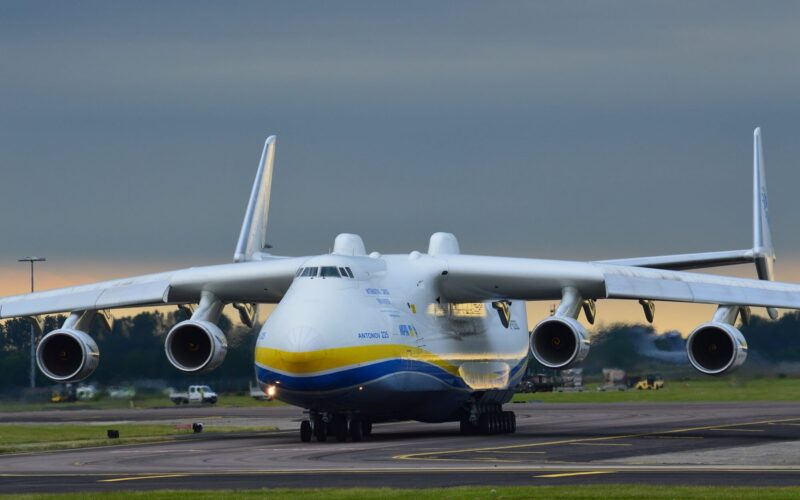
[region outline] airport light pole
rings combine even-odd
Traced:
[[[35,358],[36,349],[35,336],[35,330],[32,323],[30,326],[30,387],[35,388],[36,365]],[[37,262],[43,262],[47,260],[45,258],[28,256],[17,260],[20,262],[30,262],[31,292],[32,294],[35,288],[34,273],[34,264]]]

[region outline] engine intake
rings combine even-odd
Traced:
[[[224,360],[227,350],[227,340],[222,331],[214,324],[208,321],[190,319],[177,324],[168,333],[165,343],[166,354],[171,364],[177,369],[187,373],[200,373],[210,371],[218,367]]]
[[[95,341],[85,332],[73,329],[57,329],[46,335],[39,343],[36,353],[36,361],[39,368],[48,378],[58,382],[73,382],[80,381],[90,376],[99,365],[99,350]]]
[[[731,325],[726,323],[711,322],[700,325],[689,336],[687,342],[687,351],[690,362],[694,368],[705,374],[712,375],[718,375],[734,370],[744,363],[747,355],[747,343],[740,331]]]
[[[544,366],[557,369],[566,368],[582,361],[587,356],[589,349],[588,335],[585,329],[577,320],[567,317],[554,316],[545,319],[538,324],[533,330],[530,337],[530,350],[536,360]]]

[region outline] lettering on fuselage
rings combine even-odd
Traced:
[[[356,337],[363,340],[370,340],[385,339],[390,338],[389,332],[385,331],[378,332],[359,332]]]

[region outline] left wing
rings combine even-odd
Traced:
[[[306,257],[285,258],[273,257],[268,260],[198,267],[121,279],[9,297],[0,299],[0,318],[5,318],[65,312],[144,306],[190,303],[199,303],[203,292],[210,292],[222,302],[278,303],[292,282],[295,273]]]
[[[643,299],[726,305],[757,306],[800,309],[800,285],[703,274],[594,263],[550,260],[463,255],[438,255],[444,269],[439,279],[439,286],[444,298],[451,302],[471,302],[508,299],[521,300],[560,300],[565,289],[569,287],[576,289],[583,299]]]

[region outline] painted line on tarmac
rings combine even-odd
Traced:
[[[707,429],[710,431],[735,432],[764,432],[764,429],[748,429],[726,428],[715,428],[713,429]]]
[[[757,421],[684,428],[655,432],[642,433],[612,436],[604,436],[592,438],[583,438],[569,439],[502,446],[465,449],[447,450],[435,452],[428,452],[397,455],[391,458],[398,460],[471,460],[467,458],[461,459],[441,458],[441,455],[450,455],[464,453],[473,453],[483,451],[502,450],[571,444],[576,443],[599,442],[666,435],[671,435],[689,432],[715,430],[728,430],[728,428],[756,425],[766,425],[773,423],[798,422],[800,418],[795,417],[785,419]]]
[[[787,473],[796,474],[800,473],[800,466],[752,466],[718,465],[665,465],[579,464],[554,464],[513,465],[487,469],[483,466],[459,467],[399,467],[373,468],[356,470],[350,469],[334,469],[328,468],[279,470],[221,470],[201,472],[179,471],[142,472],[138,475],[119,478],[120,473],[64,473],[44,474],[40,472],[20,473],[0,473],[0,478],[47,478],[92,477],[117,479],[174,475],[176,477],[200,477],[272,475],[307,475],[323,473],[349,475],[362,475],[379,473],[400,474],[411,474],[428,473],[432,474],[451,473],[497,473],[574,472],[608,471],[622,473],[630,472],[661,473],[673,473],[677,472],[690,473],[715,472],[740,473]]]
[[[98,480],[97,482],[110,483],[117,482],[130,481],[141,480],[156,479],[169,478],[186,477],[191,474],[163,474],[161,475],[137,476]]]
[[[627,443],[618,443],[602,442],[598,443],[590,442],[576,442],[574,443],[570,443],[570,445],[575,446],[617,446],[626,447],[633,446],[633,444]]]
[[[593,475],[608,474],[612,474],[617,471],[591,471],[577,472],[561,473],[541,475],[537,475],[532,477],[539,478],[559,478],[580,476]]]

